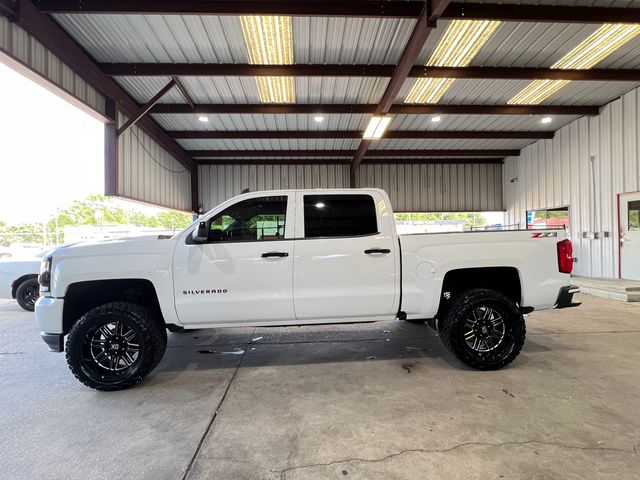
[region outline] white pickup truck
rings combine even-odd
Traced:
[[[182,232],[170,238],[144,237],[75,245],[57,251],[43,260],[39,278],[41,295],[36,305],[36,318],[44,340],[53,351],[63,351],[66,334],[66,356],[72,373],[87,386],[100,390],[120,390],[138,383],[162,360],[169,331],[232,326],[273,326],[360,322],[395,319],[413,321],[427,320],[438,332],[446,348],[466,364],[477,369],[500,369],[516,359],[525,341],[524,315],[532,310],[576,306],[571,297],[579,290],[569,285],[573,261],[571,244],[562,230],[553,230],[397,235],[390,201],[385,191],[374,189],[266,191],[243,194],[219,205]]]

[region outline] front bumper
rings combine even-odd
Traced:
[[[580,288],[577,286],[570,285],[561,288],[558,295],[556,302],[555,308],[558,309],[576,307],[581,305],[581,302],[573,302],[573,295],[580,292]]]
[[[41,331],[41,336],[43,340],[49,347],[51,351],[59,352],[63,351],[63,340],[64,336],[63,329],[63,316],[64,300],[50,297],[40,297],[35,305],[36,323]]]

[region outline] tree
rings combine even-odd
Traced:
[[[462,221],[471,226],[477,227],[486,225],[486,221],[481,213],[473,212],[444,212],[440,213],[397,213],[395,216],[397,221],[416,221],[420,222],[435,221],[448,221],[457,220]]]
[[[58,210],[57,214],[46,223],[25,224],[10,226],[0,220],[0,244],[7,246],[14,242],[29,243],[54,243],[58,240],[63,241],[62,235],[63,227],[83,225],[124,225],[128,224],[143,227],[158,228],[175,232],[184,228],[190,224],[192,220],[191,214],[171,211],[163,212],[150,216],[124,208],[115,204],[111,198],[101,195],[92,195],[83,200],[74,201],[69,207]]]

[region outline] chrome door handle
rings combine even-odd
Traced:
[[[368,249],[363,252],[366,254],[388,254],[392,251],[389,249],[378,248],[374,248],[372,249]]]
[[[282,257],[288,257],[290,253],[286,252],[278,252],[272,251],[274,252],[268,252],[261,254],[262,258]]]

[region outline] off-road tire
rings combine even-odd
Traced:
[[[524,318],[515,302],[499,292],[487,289],[474,289],[459,294],[452,300],[450,306],[438,323],[440,337],[446,349],[467,365],[477,370],[495,370],[503,368],[512,362],[519,354],[524,344],[526,333],[526,328]],[[503,318],[504,334],[501,342],[497,343],[495,349],[488,352],[480,352],[468,344],[464,334],[469,335],[469,321],[474,322],[474,313],[481,312],[483,308],[492,310]]]
[[[35,308],[35,302],[39,296],[39,286],[37,278],[31,278],[22,282],[16,289],[16,299],[19,306],[25,310],[33,312]]]
[[[66,342],[66,358],[71,371],[81,383],[93,389],[103,391],[123,390],[139,383],[154,369],[163,357],[166,347],[166,331],[151,311],[143,307],[125,302],[114,302],[97,307],[84,314],[72,327]],[[112,372],[99,362],[98,358],[104,359],[103,353],[111,361],[112,357],[104,347],[94,347],[95,336],[101,327],[117,326],[119,321],[128,332],[133,332],[135,343],[138,347],[135,358],[129,366],[124,365],[122,373]],[[122,356],[115,355],[117,367],[124,361]],[[103,348],[102,352],[96,356],[94,348]],[[125,343],[120,337],[120,343]]]

